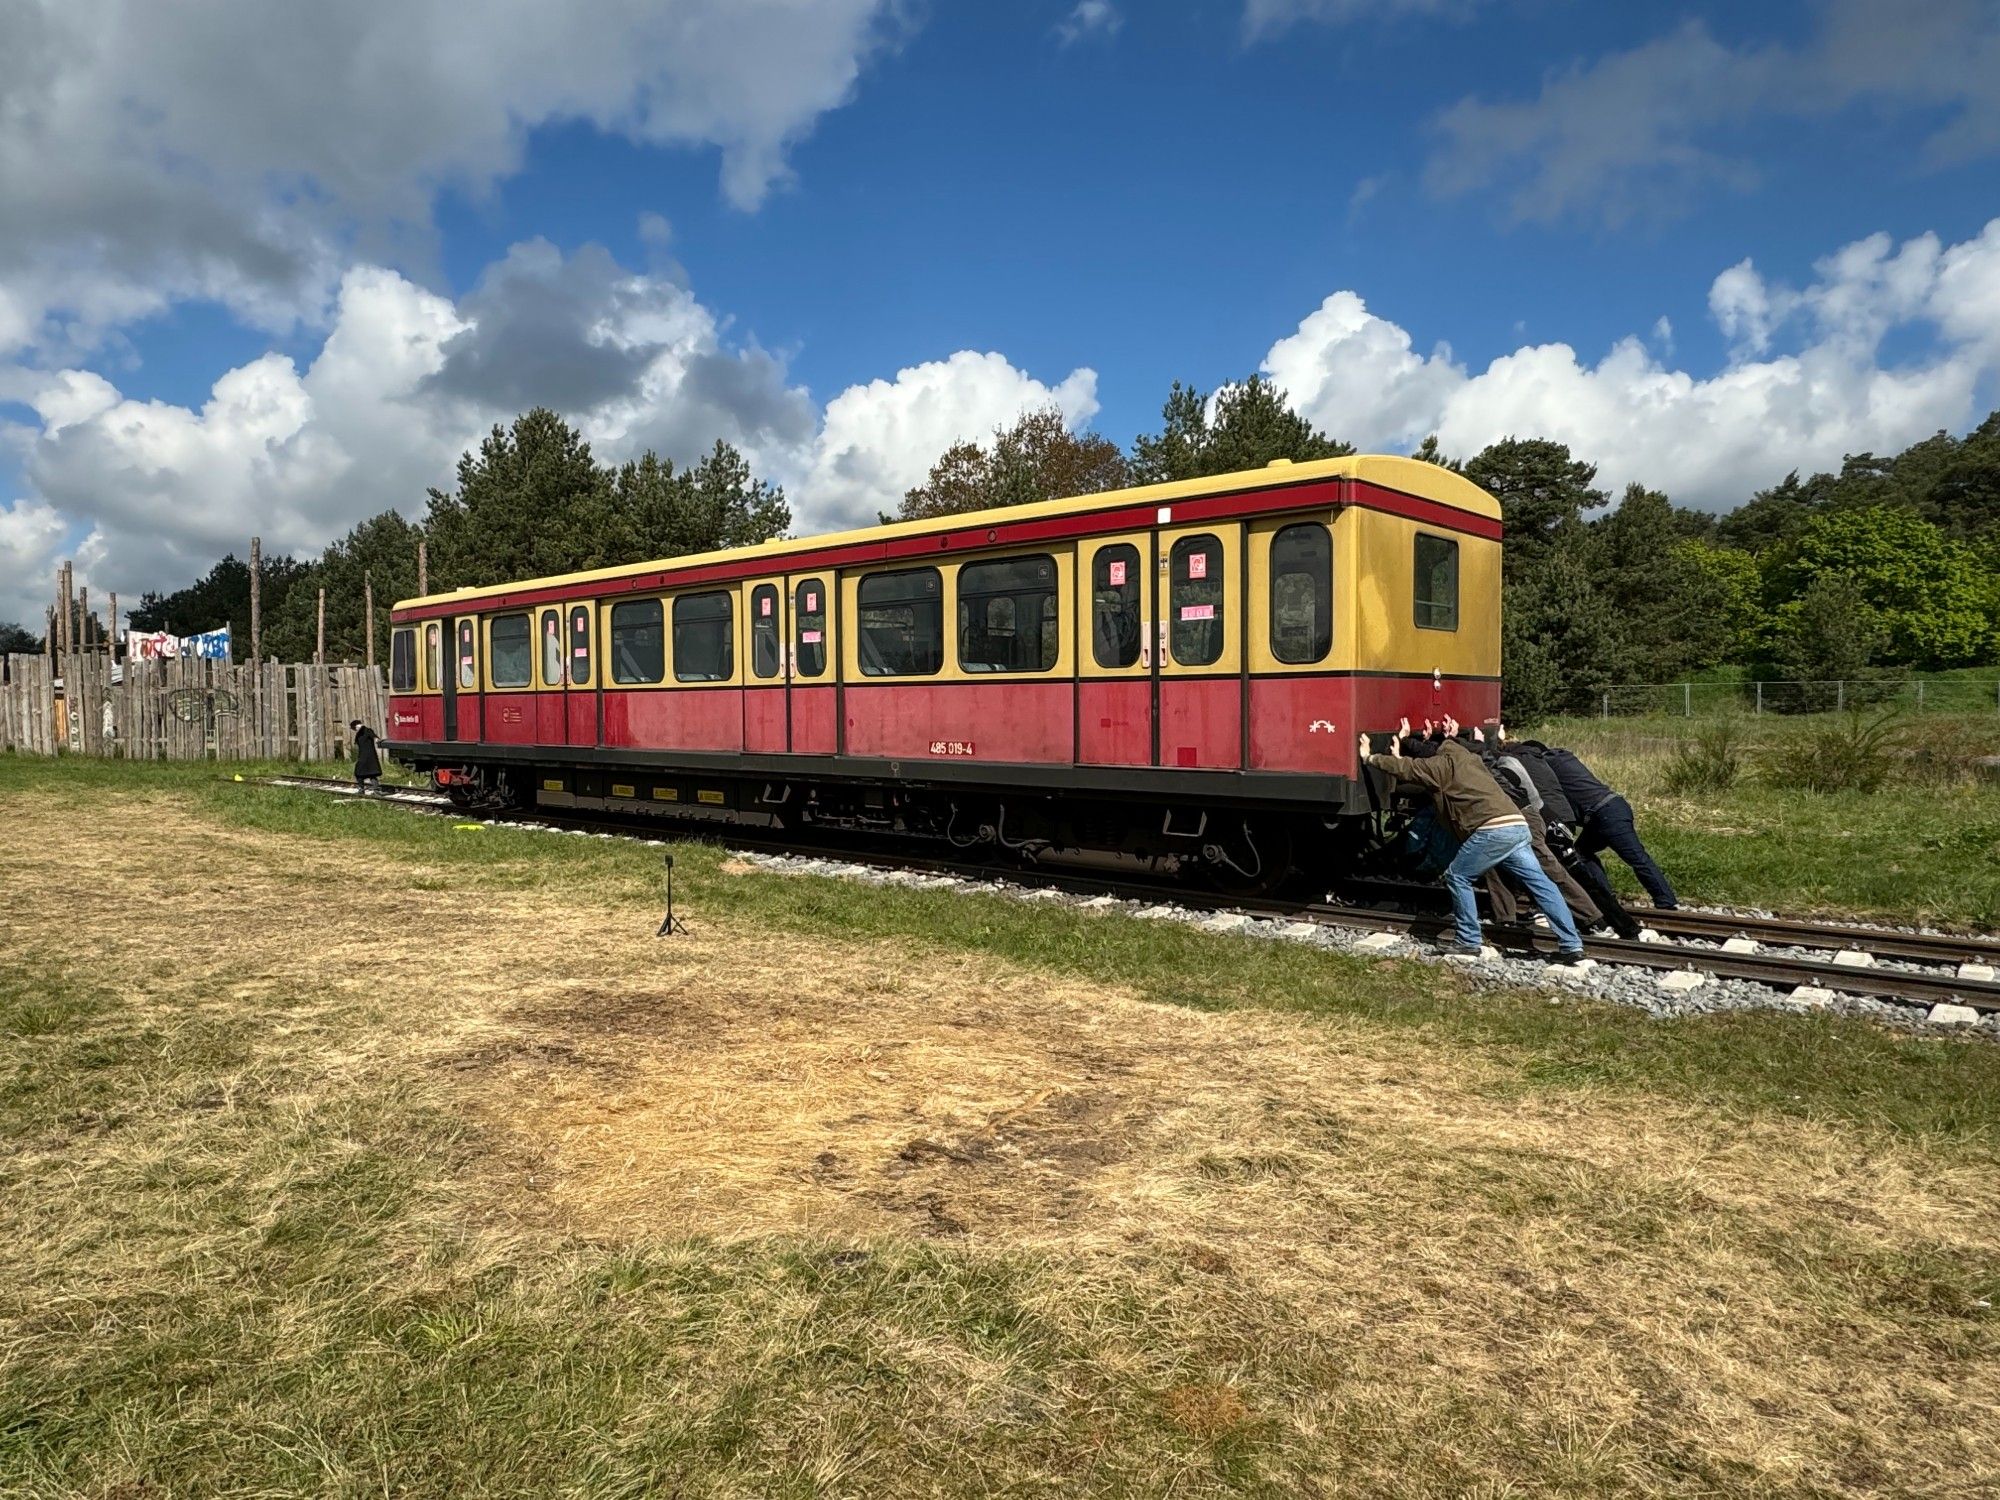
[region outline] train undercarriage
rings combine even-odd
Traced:
[[[896,840],[948,848],[955,856],[1036,864],[1108,857],[1241,896],[1267,896],[1295,888],[1324,890],[1334,877],[1383,867],[1395,821],[1393,813],[1361,814],[1323,806],[1262,805],[1219,797],[1109,796],[1038,790],[670,773],[638,768],[550,767],[513,763],[430,767],[433,783],[466,812],[551,810]]]

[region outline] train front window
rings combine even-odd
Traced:
[[[590,611],[588,606],[573,606],[569,616],[569,681],[571,686],[582,687],[591,685],[592,653],[590,633]]]
[[[1093,659],[1099,667],[1116,668],[1130,667],[1139,660],[1141,639],[1140,569],[1138,549],[1128,543],[1102,547],[1095,555],[1092,568],[1092,625]]]
[[[935,567],[869,574],[859,582],[856,648],[864,676],[932,676],[941,669],[943,658],[942,574]]]
[[[778,617],[779,592],[775,585],[757,585],[751,592],[751,636],[753,673],[759,680],[778,677],[782,666],[780,624]]]
[[[1184,666],[1204,666],[1216,663],[1223,653],[1225,593],[1223,575],[1223,549],[1217,536],[1205,534],[1181,539],[1174,544],[1170,556],[1170,645],[1174,662]]]
[[[517,688],[530,686],[533,663],[532,639],[529,618],[525,613],[495,617],[489,628],[490,671],[494,688]]]
[[[478,684],[476,641],[477,633],[474,620],[464,619],[459,622],[457,633],[458,649],[457,679],[459,688],[466,691],[476,691]]]
[[[1035,556],[964,565],[958,575],[958,652],[960,669],[970,672],[1033,672],[1053,669],[1059,653],[1060,633],[1056,566],[1052,556]]]
[[[665,644],[663,606],[658,599],[615,603],[610,614],[610,646],[613,681],[620,684],[653,684],[663,681],[665,668]]]
[[[1270,555],[1270,647],[1273,657],[1281,663],[1300,665],[1316,663],[1325,658],[1331,647],[1331,543],[1329,529],[1321,523],[1302,523],[1283,527],[1273,538]]]
[[[1420,532],[1415,538],[1414,557],[1414,623],[1420,628],[1454,631],[1458,628],[1458,579],[1459,547],[1456,541]]]
[[[539,632],[541,655],[542,685],[546,688],[561,688],[564,684],[564,645],[561,619],[558,611],[546,610],[540,615]]]
[[[712,592],[676,598],[673,609],[675,678],[682,682],[727,682],[733,674],[733,600],[726,592]]]
[[[416,691],[415,630],[408,628],[396,629],[392,634],[390,684],[392,693],[407,694]]]
[[[824,674],[826,663],[826,588],[823,580],[815,578],[801,581],[795,588],[794,602],[795,640],[795,672],[798,677],[816,678]]]

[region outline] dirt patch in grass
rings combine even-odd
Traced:
[[[1159,1006],[1130,991],[964,955],[875,941],[812,940],[739,920],[720,900],[687,911],[691,932],[661,941],[652,907],[539,878],[537,869],[385,863],[369,846],[225,827],[177,796],[105,797],[84,815],[50,797],[9,807],[10,929],[43,960],[90,976],[130,1015],[192,1008],[234,1033],[245,1055],[190,1091],[176,1129],[198,1135],[263,1053],[311,1059],[298,1095],[424,1093],[473,1131],[456,1182],[434,1185],[453,1216],[505,1239],[513,1261],[581,1242],[624,1257],[679,1243],[807,1245],[852,1258],[814,1275],[857,1274],[885,1247],[926,1244],[966,1265],[1033,1263],[1016,1315],[1136,1390],[1133,1398],[1203,1450],[1258,1443],[1301,1473],[1348,1461],[1361,1489],[1392,1489],[1412,1453],[1438,1488],[1518,1473],[1577,1490],[1902,1490],[1999,1473],[2000,1181],[1990,1162],[1856,1129],[1582,1090],[1522,1095],[1514,1067],[1352,1020]],[[88,1131],[53,1125],[9,1156],[15,1174],[42,1162],[88,1173]],[[982,1379],[1002,1380],[1026,1347],[1009,1344]]]

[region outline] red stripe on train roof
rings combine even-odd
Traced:
[[[1166,506],[1139,504],[983,527],[965,528],[801,552],[772,558],[730,560],[692,568],[671,568],[588,583],[571,583],[486,595],[461,605],[447,601],[393,614],[395,621],[406,622],[635,593],[846,568],[876,563],[946,557],[971,550],[1157,529],[1159,510],[1169,509],[1173,528],[1269,513],[1330,508],[1360,508],[1398,515],[1428,525],[1499,541],[1502,523],[1452,506],[1343,476],[1284,487],[1196,498]]]

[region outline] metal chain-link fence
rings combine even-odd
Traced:
[[[1600,717],[1665,716],[1695,717],[1729,713],[1790,714],[1837,712],[1853,709],[1895,709],[1912,713],[2000,713],[2000,678],[1986,679],[1885,677],[1828,681],[1766,680],[1611,685],[1600,691],[1598,707]]]

